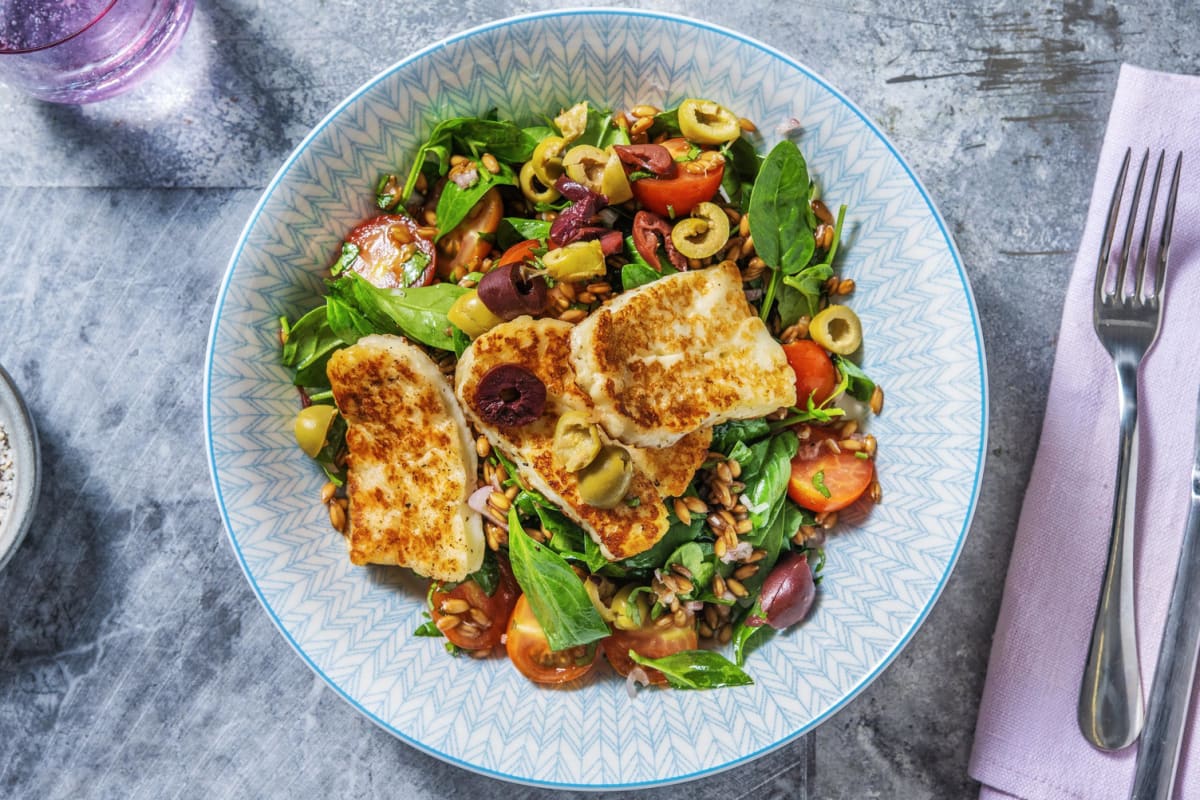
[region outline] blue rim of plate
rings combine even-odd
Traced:
[[[679,784],[746,764],[795,740],[818,727],[854,699],[884,671],[915,636],[939,598],[956,565],[976,510],[986,457],[989,411],[986,357],[977,307],[961,257],[942,217],[919,178],[886,135],[854,102],[808,67],[776,49],[743,34],[715,24],[662,12],[615,8],[584,8],[547,11],[508,17],[451,35],[410,55],[373,76],[331,110],[292,151],[262,193],[236,244],[216,299],[206,355],[204,411],[205,439],[211,478],[225,530],[245,576],[258,599],[280,633],[313,672],[362,715],[403,742],[430,756],[477,774],[527,786],[582,791],[634,789]],[[398,70],[443,47],[478,34],[529,21],[570,16],[626,16],[662,20],[724,35],[786,63],[822,87],[854,113],[888,150],[916,188],[932,216],[952,256],[970,313],[978,360],[981,408],[979,442],[974,485],[954,548],[941,579],[903,637],[844,697],[804,726],[776,742],[728,762],[668,779],[606,784],[578,784],[523,778],[476,765],[435,749],[399,731],[368,710],[326,674],[314,662],[290,634],[267,601],[249,568],[234,533],[218,479],[211,423],[211,396],[214,347],[222,308],[247,240],[272,194],[298,158],[315,138],[350,105]]]

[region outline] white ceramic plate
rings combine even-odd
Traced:
[[[985,451],[986,381],[980,329],[964,271],[944,225],[918,180],[878,128],[846,98],[801,63],[743,36],[694,21],[643,12],[598,10],[541,14],[498,22],[450,38],[402,61],[355,92],[310,133],[271,181],[236,248],[215,307],[207,365],[205,421],[216,496],[236,554],[264,607],[302,658],[346,700],[378,724],[424,752],[487,775],[543,786],[602,788],[646,786],[693,778],[747,761],[812,730],[868,684],[910,639],[939,594],[962,547],[976,499]],[[807,622],[754,651],[747,664],[754,686],[706,692],[644,691],[630,701],[623,683],[605,668],[571,691],[541,689],[522,678],[506,660],[450,659],[438,640],[412,636],[423,617],[420,583],[397,570],[353,568],[317,497],[324,478],[296,447],[290,429],[298,398],[278,358],[278,316],[294,317],[317,304],[323,275],[345,232],[372,212],[373,185],[380,173],[403,169],[437,120],[497,108],[502,117],[528,121],[582,99],[623,109],[642,102],[668,108],[687,96],[707,96],[758,122],[769,146],[799,120],[801,146],[827,199],[850,206],[842,271],[858,283],[852,302],[866,330],[865,368],[887,391],[885,413],[870,424],[881,444],[878,464],[885,500],[875,509],[844,512],[840,535],[831,541],[818,603]]]

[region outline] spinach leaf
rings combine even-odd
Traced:
[[[649,284],[664,276],[646,263],[630,262],[621,268],[621,281],[623,289],[627,291]]]
[[[713,576],[716,571],[713,549],[711,543],[688,542],[677,549],[666,561],[664,565],[664,573],[674,564],[680,564],[687,569],[691,575],[690,579],[694,587],[693,591],[681,596],[693,600],[711,584]]]
[[[769,522],[786,492],[791,473],[791,461],[797,452],[799,441],[794,431],[786,430],[769,440],[769,444],[760,470],[746,485],[745,495],[750,513],[750,518],[755,528],[760,528]]]
[[[753,144],[744,136],[740,136],[721,149],[726,161],[726,166],[722,179],[721,188],[730,203],[743,211],[748,210],[753,184],[757,177],[762,161]]]
[[[764,618],[760,602],[756,600],[752,607],[740,618],[734,628],[732,637],[734,657],[734,661],[739,667],[745,664],[745,659],[749,652],[749,643],[759,631],[771,628],[764,623],[757,626],[751,626],[747,624],[747,620],[753,617]]]
[[[326,313],[328,324],[333,333],[343,342],[348,345],[353,344],[360,338],[377,332],[376,327],[363,315],[347,303],[336,297],[331,296],[327,298]]]
[[[494,175],[480,163],[476,162],[477,180],[465,189],[450,179],[445,183],[436,208],[439,234],[437,240],[448,234],[467,217],[472,209],[491,188],[500,185],[517,185],[516,176],[507,164],[500,163],[500,172]]]
[[[806,162],[795,143],[784,139],[772,149],[762,164],[750,198],[750,226],[757,253],[770,267],[787,275],[798,273],[807,266],[815,250],[815,240],[805,212],[809,207],[809,177]]]
[[[552,223],[548,221],[515,217],[504,217],[497,230],[497,242],[501,249],[506,249],[522,241],[529,239],[537,239],[545,242],[549,237]]]
[[[585,129],[578,139],[571,143],[571,146],[582,144],[592,145],[602,150],[613,144],[627,145],[631,142],[625,130],[613,124],[613,116],[611,111],[602,111],[593,107],[589,104],[587,110],[587,121]]]
[[[406,202],[416,185],[418,175],[424,170],[430,158],[434,159],[435,174],[442,175],[448,170],[450,155],[456,144],[477,158],[485,152],[489,152],[502,162],[519,163],[529,159],[539,139],[511,122],[470,117],[461,117],[444,120],[436,125],[428,139],[418,150],[401,195]],[[442,223],[442,229],[449,229]]]
[[[515,578],[526,595],[533,613],[544,631],[550,648],[556,651],[597,641],[610,635],[610,630],[593,605],[581,581],[565,560],[546,546],[536,542],[523,531],[515,508],[510,508],[508,517],[509,535],[509,552]]]
[[[794,535],[801,525],[811,519],[806,517],[806,512],[784,495],[780,500],[769,525],[764,529],[753,531],[747,538],[755,548],[764,550],[766,554],[758,563],[760,569],[753,575],[743,580],[743,585],[753,596],[758,593],[790,537]]]
[[[846,390],[851,396],[860,401],[865,402],[869,401],[875,389],[875,384],[857,364],[842,356],[835,354],[833,358],[836,367],[847,383]]]
[[[735,420],[719,424],[713,428],[713,436],[710,450],[729,455],[735,443],[747,443],[767,436],[770,432],[769,424],[764,418],[745,420]]]
[[[674,108],[665,110],[655,115],[654,120],[648,132],[649,139],[653,140],[662,134],[666,134],[668,138],[681,137],[682,133],[678,120],[678,105]]]
[[[590,535],[586,535],[583,542],[584,560],[585,565],[591,573],[597,573],[601,571],[612,577],[625,577],[629,571],[609,561],[604,555],[599,545]]]
[[[535,142],[540,142],[547,137],[552,136],[558,136],[558,131],[549,125],[541,125],[539,126],[530,126],[523,129],[524,134]]]
[[[540,521],[542,527],[550,536],[548,544],[552,549],[567,557],[574,557],[578,560],[586,561],[585,546],[585,539],[591,539],[583,529],[557,510],[539,505],[535,505],[534,510]]]
[[[298,386],[323,387],[328,385],[325,367],[332,353],[347,344],[333,331],[328,321],[327,306],[323,305],[305,314],[289,329],[281,358],[284,365],[295,367],[294,384]]]
[[[452,336],[452,348],[456,358],[460,358],[470,345],[471,341],[470,337],[458,327],[452,325],[451,338]]]
[[[753,679],[739,667],[718,653],[710,650],[690,650],[655,659],[642,657],[631,649],[628,656],[638,664],[658,670],[664,675],[672,688],[696,690],[740,686],[753,684]]]
[[[637,571],[654,569],[660,566],[668,555],[673,552],[684,543],[698,539],[704,527],[704,518],[699,515],[688,526],[672,516],[670,526],[662,538],[648,550],[617,562],[624,569]]]
[[[485,548],[483,560],[479,569],[467,577],[470,580],[474,580],[488,596],[493,596],[499,584],[500,576],[498,564],[494,551]]]
[[[376,326],[387,331],[391,328],[410,338],[432,347],[451,351],[455,350],[453,328],[447,317],[447,312],[457,298],[469,290],[454,284],[438,283],[427,286],[402,289],[379,289],[355,273],[350,273],[329,284],[331,294],[355,307]]]
[[[800,315],[815,316],[819,308],[819,303],[825,282],[834,274],[831,265],[824,263],[820,263],[805,268],[794,274],[786,275],[782,278],[783,285],[791,288],[797,292],[799,296],[796,300],[796,307],[799,312],[795,315],[797,320]]]

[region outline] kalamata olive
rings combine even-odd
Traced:
[[[569,179],[564,175],[557,180],[554,187],[564,196],[574,202],[561,212],[552,224],[549,238],[556,244],[564,245],[577,240],[580,231],[597,212],[608,204],[607,198],[590,190],[585,186]]]
[[[544,278],[538,275],[527,276],[523,264],[507,264],[494,269],[483,276],[477,287],[480,300],[495,314],[505,320],[511,320],[522,315],[534,315],[539,313],[545,308],[547,293],[547,284]]]
[[[751,626],[761,625],[764,621],[776,629],[784,629],[800,621],[806,616],[812,605],[816,589],[813,575],[805,554],[790,551],[780,559],[763,583],[760,602],[765,618],[756,617],[747,619],[747,624]]]
[[[579,229],[578,240],[587,241],[593,239],[599,239],[605,256],[614,255],[622,251],[624,243],[624,237],[620,230],[612,229],[599,226],[586,226]]]
[[[676,166],[670,151],[658,144],[641,144],[637,145],[614,145],[613,149],[617,154],[622,163],[626,164],[638,170],[649,172],[659,177],[670,177],[676,172]]]
[[[682,271],[688,268],[687,259],[677,251],[671,237],[672,227],[667,221],[650,211],[642,210],[635,215],[632,227],[632,233],[634,244],[639,254],[655,269],[661,271],[661,266],[657,251],[660,237],[663,245],[673,266]]]
[[[546,401],[546,386],[536,375],[524,367],[514,364],[501,364],[492,368],[480,378],[476,391],[476,408],[480,417],[489,424],[512,427],[528,424],[539,418],[545,409]]]

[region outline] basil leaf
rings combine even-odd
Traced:
[[[456,358],[460,358],[470,345],[471,341],[470,337],[458,327],[452,325],[452,329],[451,333],[453,349]]]
[[[497,230],[497,243],[502,249],[506,249],[524,240],[533,239],[545,241],[549,238],[552,223],[544,220],[504,217]]]
[[[665,110],[655,115],[654,120],[648,132],[648,138],[652,140],[665,133],[669,138],[682,137],[682,132],[678,122],[678,107],[670,109]]]
[[[607,574],[613,577],[624,577],[628,571],[609,561],[604,555],[598,543],[589,535],[585,535],[583,542],[584,562],[590,573],[596,573],[602,570]]]
[[[759,593],[764,582],[790,539],[794,535],[801,525],[811,521],[811,515],[806,516],[806,512],[798,506],[785,495],[781,499],[769,525],[764,529],[752,532],[747,538],[755,548],[765,550],[765,556],[758,562],[759,570],[753,575],[743,580],[743,585],[752,596]]]
[[[556,509],[535,505],[534,512],[538,517],[542,527],[551,536],[547,544],[554,550],[567,557],[574,556],[580,556],[579,560],[587,560],[584,552],[585,544],[585,539],[590,539],[589,535],[580,527]]]
[[[344,242],[338,259],[331,265],[330,270],[331,274],[336,276],[346,270],[350,269],[358,257],[360,251],[358,246],[349,242]]]
[[[749,209],[751,234],[754,240],[756,251],[769,267],[779,270],[785,275],[796,274],[807,266],[815,250],[815,240],[805,212],[808,207],[810,182],[806,162],[795,143],[784,139],[772,149],[761,166],[751,194]]]
[[[611,632],[593,605],[582,583],[574,571],[563,558],[544,545],[536,542],[523,531],[515,508],[510,508],[508,517],[509,533],[509,552],[515,578],[527,597],[531,610],[541,626],[551,649],[557,651],[607,638]]]
[[[827,499],[831,497],[831,493],[824,483],[824,470],[818,470],[813,476],[811,481],[813,486],[821,495]]]
[[[695,650],[683,651],[657,659],[645,658],[631,649],[628,656],[638,664],[658,670],[664,675],[672,688],[697,690],[740,686],[754,684],[753,679],[739,667],[718,653],[710,650]]]
[[[769,444],[759,473],[746,482],[745,496],[750,513],[750,518],[756,529],[768,524],[781,499],[785,496],[791,473],[791,461],[798,449],[799,440],[794,431],[786,430],[769,440]]]
[[[454,284],[438,283],[427,286],[401,289],[381,289],[372,285],[356,273],[350,273],[330,283],[331,295],[343,300],[355,307],[375,325],[387,332],[391,328],[412,339],[432,347],[451,351],[455,350],[453,328],[447,317],[447,312],[457,298],[469,290]]]
[[[847,384],[846,390],[851,396],[860,401],[865,402],[869,401],[875,390],[875,384],[857,364],[842,356],[835,354],[833,358],[835,366],[842,375]]]
[[[592,145],[602,150],[613,144],[627,145],[631,142],[625,130],[613,124],[613,116],[611,111],[603,111],[594,108],[589,104],[587,110],[587,120],[585,129],[578,139],[571,143],[571,146],[582,144]]]

